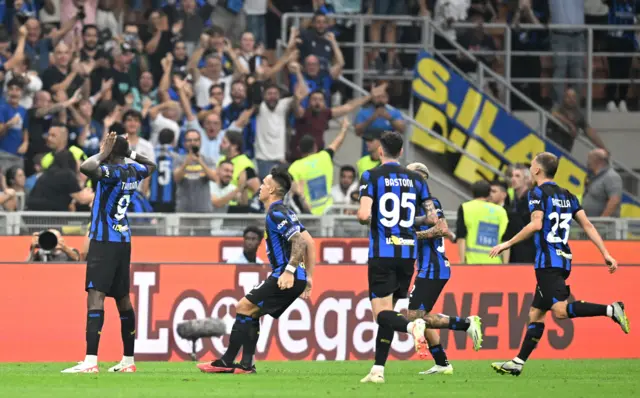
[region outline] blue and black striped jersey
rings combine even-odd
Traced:
[[[570,271],[572,255],[568,243],[572,218],[582,209],[576,197],[567,190],[560,187],[553,182],[547,182],[529,191],[529,209],[531,213],[538,211],[543,211],[542,229],[533,236],[536,248],[535,268],[561,268]]]
[[[267,212],[265,234],[267,249],[267,254],[273,270],[272,276],[279,277],[288,263],[291,253],[291,245],[290,240],[295,234],[303,232],[305,229],[298,219],[296,214],[286,206],[280,200],[271,204]],[[299,266],[295,277],[300,280],[306,280],[306,273],[304,267]]]
[[[445,254],[444,237],[438,238],[418,240],[417,278],[448,280],[451,276],[450,264]],[[442,207],[438,199],[432,198],[436,213],[439,219],[445,219]],[[418,213],[419,216],[425,216],[425,209],[421,206]],[[418,228],[421,230],[427,230],[431,227],[426,225]]]
[[[102,175],[98,182],[92,208],[90,238],[97,241],[120,242],[130,242],[131,237],[128,220],[126,214],[132,196],[137,191],[139,183],[148,176],[148,170],[146,166],[136,163],[128,164],[104,164],[100,166]]]
[[[149,201],[153,204],[175,204],[176,198],[176,184],[174,183],[173,172],[175,162],[179,155],[173,151],[172,147],[168,145],[164,145],[156,148],[156,158],[158,169],[151,175],[150,186],[150,194]]]
[[[369,258],[392,258],[415,259],[417,255],[416,234],[414,223],[417,211],[429,197],[429,192],[427,184],[418,174],[403,167],[397,163],[385,163],[362,174],[359,191],[361,198],[366,196],[373,199],[371,211],[371,223],[369,237]]]

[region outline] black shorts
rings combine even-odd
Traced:
[[[558,268],[544,268],[535,270],[537,283],[536,290],[531,307],[546,311],[550,310],[555,303],[564,301],[568,299],[570,295],[570,287],[566,283],[566,279],[570,276],[570,271]]]
[[[438,279],[416,278],[414,282],[414,285],[409,297],[409,301],[408,310],[423,310],[428,313],[431,312],[437,300],[448,281],[448,279]]]
[[[306,281],[295,278],[293,287],[289,289],[283,290],[279,288],[277,283],[278,279],[271,276],[256,286],[245,297],[252,303],[259,307],[262,314],[266,314],[270,315],[274,318],[279,318],[284,312],[304,291],[306,287]]]
[[[95,289],[106,294],[106,296],[118,299],[128,295],[130,291],[130,267],[131,247],[130,243],[110,242],[104,242],[91,240],[87,256],[87,266],[85,284],[85,290]]]
[[[368,273],[369,295],[370,299],[386,297],[393,294],[393,300],[408,298],[408,292],[412,277],[414,273],[414,267],[415,259],[387,258],[369,258],[368,263]]]

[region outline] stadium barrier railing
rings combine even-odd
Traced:
[[[264,214],[222,214],[200,213],[133,213],[128,216],[133,235],[148,236],[241,236],[243,229],[249,225],[264,226]],[[20,212],[0,212],[0,235],[29,235],[46,229],[53,228],[61,230],[64,235],[84,235],[87,231],[90,218],[90,213],[75,212],[41,212],[24,211]],[[334,206],[325,216],[300,215],[299,218],[312,235],[318,237],[366,237],[368,232],[366,227],[360,225],[353,214],[357,207],[353,206]],[[592,221],[605,240],[637,239],[640,235],[640,220],[623,218],[591,218]],[[585,235],[575,222],[572,226],[571,239],[587,239]],[[452,230],[456,224],[457,211],[444,211]]]

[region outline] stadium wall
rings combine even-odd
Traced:
[[[230,237],[160,237],[138,236],[132,238],[132,261],[139,263],[214,263],[225,262],[242,251],[242,238]],[[316,257],[319,263],[354,263],[365,264],[368,256],[368,240],[361,238],[316,238]],[[31,236],[0,236],[0,262],[23,262],[28,256]],[[640,264],[640,243],[636,241],[607,241],[607,247],[620,264]],[[570,241],[574,264],[592,264],[600,261],[601,255],[591,242],[582,240]],[[452,264],[460,263],[456,245],[447,241],[445,245],[447,256]],[[78,236],[65,236],[65,244],[80,249],[83,245],[84,237]],[[265,245],[262,244],[257,255],[266,262]]]
[[[239,266],[227,264],[184,264],[133,264],[131,278],[133,302],[137,313],[136,357],[140,360],[176,361],[187,360],[192,344],[177,337],[176,326],[183,320],[213,316],[224,319],[230,329],[236,304],[241,297],[268,274],[269,266]],[[84,356],[85,326],[85,266],[81,264],[31,264],[3,263],[0,282],[0,362],[75,361]],[[367,269],[363,265],[318,265],[314,278],[314,289],[311,301],[297,300],[279,320],[263,317],[257,352],[258,360],[327,360],[372,359],[376,324],[371,321],[370,304],[367,295]],[[509,358],[515,355],[526,327],[528,308],[533,296],[535,277],[531,266],[460,266],[456,266],[453,275],[434,311],[463,316],[476,313],[483,318],[485,329],[484,348],[474,353],[466,334],[441,330],[442,343],[451,359],[486,359]],[[640,358],[640,335],[636,328],[627,336],[610,320],[599,318],[558,321],[549,317],[545,336],[534,354],[535,358]],[[639,264],[624,266],[613,276],[602,266],[576,266],[571,276],[572,291],[576,298],[605,303],[624,299],[630,319],[640,319],[640,295],[636,294],[640,271]],[[120,324],[113,300],[108,300],[99,356],[104,361],[118,361],[121,356]],[[201,340],[197,348],[200,361],[216,358],[224,349],[229,337]],[[405,335],[396,335],[391,351],[393,359],[415,359],[412,341]],[[397,303],[397,309],[406,309],[407,299]]]

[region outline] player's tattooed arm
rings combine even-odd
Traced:
[[[297,233],[290,238],[291,245],[291,253],[289,261],[289,264],[297,267],[301,263],[303,262],[306,251],[307,242],[303,237],[301,233]]]
[[[439,218],[436,222],[434,226],[425,231],[419,231],[416,233],[418,239],[430,239],[442,237],[449,237],[449,232],[448,225],[445,218]]]
[[[416,217],[414,222],[415,226],[421,226],[426,225],[431,226],[435,226],[439,220],[433,200],[427,200],[423,203],[423,207],[425,211],[425,215],[423,216]]]

